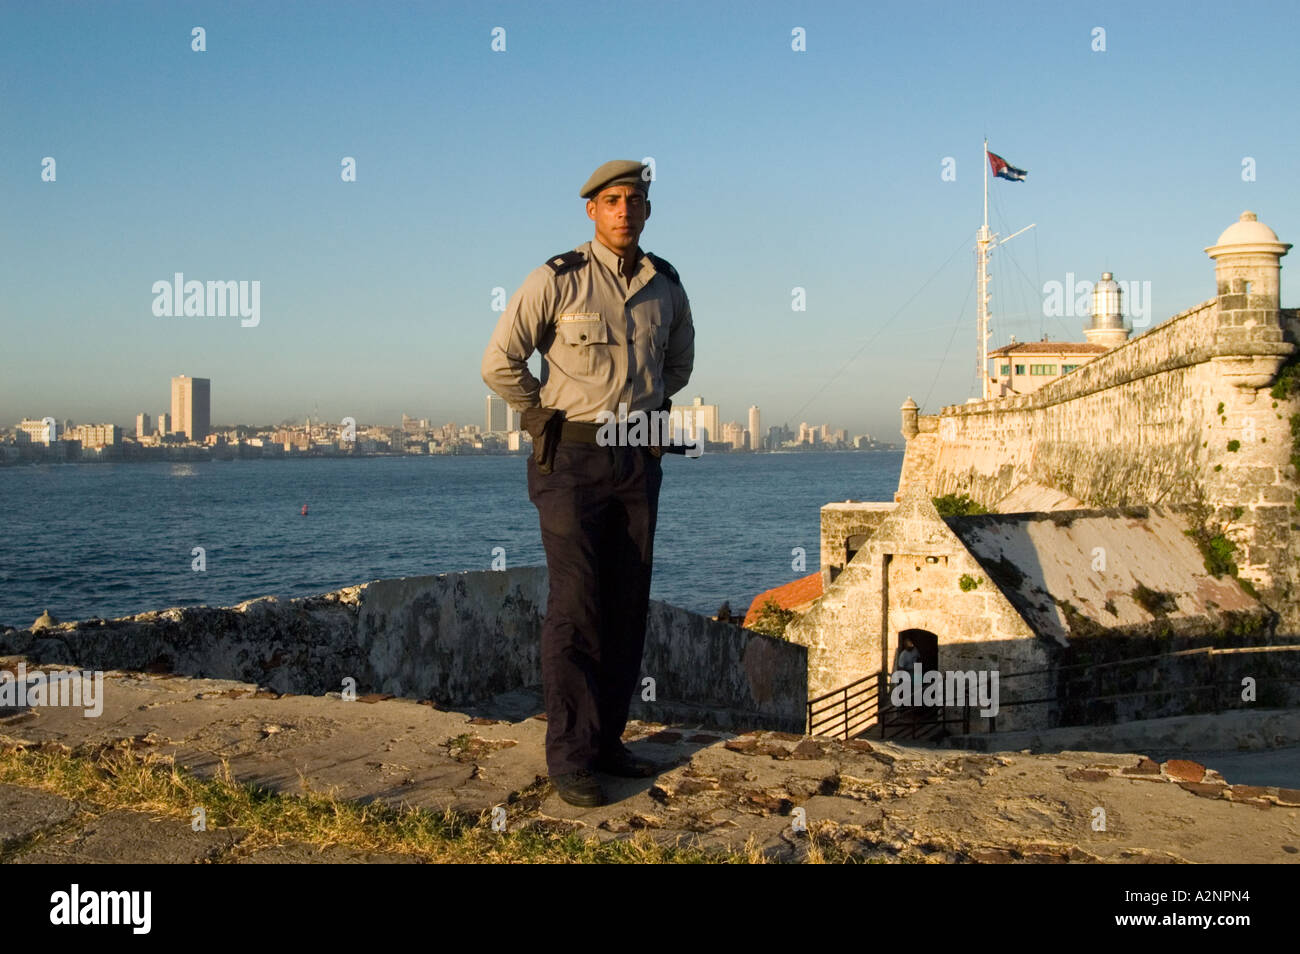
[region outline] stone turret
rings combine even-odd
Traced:
[[[1122,315],[1122,289],[1114,279],[1112,272],[1105,272],[1093,288],[1092,322],[1084,331],[1087,342],[1111,348],[1118,347],[1127,341],[1130,333],[1124,326]]]
[[[1280,258],[1286,254],[1293,245],[1281,242],[1273,230],[1259,221],[1253,211],[1244,211],[1237,222],[1228,227],[1220,236],[1217,242],[1204,250],[1214,261],[1219,298],[1233,294],[1247,294],[1252,297],[1248,307],[1277,309],[1279,305]]]
[[[1279,240],[1276,234],[1250,211],[1245,211],[1238,220],[1222,233],[1216,243],[1204,250],[1215,262],[1219,319],[1216,343],[1222,352],[1242,357],[1232,359],[1233,369],[1227,373],[1238,387],[1259,388],[1271,381],[1290,346],[1284,346],[1279,309],[1280,260],[1292,246]]]
[[[902,424],[901,433],[909,441],[916,436],[919,431],[918,418],[918,406],[910,396],[901,407]]]

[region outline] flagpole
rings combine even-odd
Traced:
[[[987,346],[989,317],[988,310],[989,299],[987,267],[990,243],[990,237],[988,225],[988,173],[989,165],[987,145],[987,137],[984,141],[984,153],[982,157],[984,188],[984,212],[983,223],[977,235],[977,358],[981,385],[980,394],[982,400],[987,400],[989,396],[987,356]]]
[[[984,138],[984,145],[983,168],[984,194],[984,208],[983,225],[985,230],[987,230],[988,224],[988,161],[987,138]]]

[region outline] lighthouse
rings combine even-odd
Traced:
[[[1122,289],[1111,272],[1104,272],[1100,280],[1095,284],[1092,295],[1092,321],[1083,331],[1088,343],[1113,348],[1123,344],[1129,339],[1130,331],[1124,327],[1122,315]]]

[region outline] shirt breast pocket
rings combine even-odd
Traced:
[[[560,350],[562,368],[574,375],[591,376],[607,356],[608,342],[608,329],[600,314],[567,314],[558,316],[556,330],[556,345]]]

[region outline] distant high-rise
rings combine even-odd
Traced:
[[[739,422],[731,421],[723,425],[722,432],[722,440],[736,450],[742,450],[745,446],[745,430]]]
[[[169,413],[163,411],[158,418],[158,434],[165,437],[171,433],[171,417]]]
[[[152,435],[151,426],[151,416],[147,413],[142,412],[136,416],[136,435],[137,439]]]
[[[762,437],[760,408],[756,405],[749,407],[748,416],[748,430],[750,435],[751,447],[752,450],[761,450],[763,442]]]
[[[505,400],[496,394],[489,394],[486,398],[486,425],[484,430],[488,433],[499,433],[504,434],[511,430],[511,409]]]
[[[702,396],[694,397],[691,405],[680,406],[674,405],[671,409],[672,414],[679,417],[686,436],[693,440],[710,441],[718,441],[722,439],[718,405],[704,405]]]
[[[54,443],[58,438],[58,423],[51,418],[42,419],[23,419],[18,426],[19,431],[26,434],[34,445],[38,443],[48,446]]]
[[[210,430],[210,379],[189,377],[181,375],[171,379],[171,422],[175,432],[185,434],[187,440],[194,442],[204,442]]]

